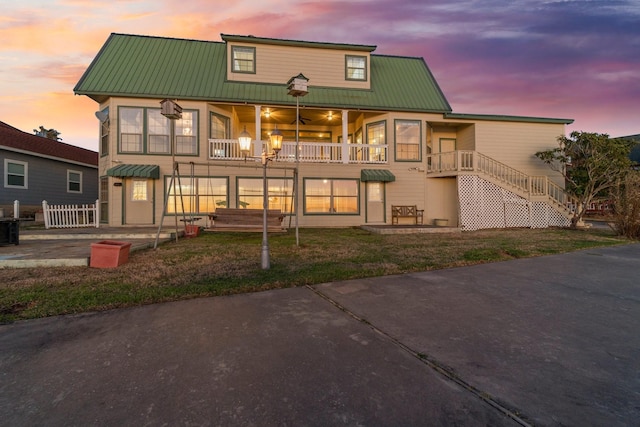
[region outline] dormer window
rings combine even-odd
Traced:
[[[255,55],[256,51],[254,47],[236,46],[232,46],[232,59],[233,63],[232,67],[232,71],[238,73],[248,73],[255,74],[256,70],[255,65]]]
[[[346,79],[348,80],[367,81],[367,58],[363,56],[346,55]]]

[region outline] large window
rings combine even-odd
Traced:
[[[4,186],[9,188],[28,189],[28,163],[6,159],[4,161]]]
[[[215,139],[227,139],[229,136],[229,118],[212,112],[210,115],[210,138]]]
[[[170,120],[161,114],[161,108],[120,107],[119,112],[119,139],[120,143],[119,151],[123,153],[158,154],[167,155],[171,154],[171,127]],[[197,129],[198,129],[197,111],[190,110],[182,112],[182,118],[175,120],[175,155],[198,155],[198,147]]]
[[[292,212],[293,179],[287,178],[267,178],[268,190],[268,208],[280,210],[284,213]],[[242,208],[259,209],[263,209],[263,183],[262,178],[238,178],[238,202],[237,206]]]
[[[183,206],[185,214],[206,214],[213,213],[216,207],[227,207],[228,182],[227,178],[199,177],[181,177],[179,180],[176,178],[177,185],[173,186],[169,189],[169,197],[167,203],[167,213],[172,214],[176,213],[183,214]],[[169,187],[172,178],[166,177],[166,187]]]
[[[359,214],[359,201],[358,180],[344,179],[309,179],[304,179],[304,210],[305,214]]]
[[[67,170],[67,191],[73,193],[82,193],[82,172],[78,171],[71,170]]]
[[[366,68],[367,58],[364,56],[360,56],[346,55],[346,80],[352,80],[367,81],[367,66]]]
[[[139,153],[143,152],[142,135],[143,137],[143,114],[144,110],[141,108],[134,108],[122,107],[119,112],[120,116],[119,120],[120,126],[120,152],[126,152]]]
[[[369,161],[386,161],[386,144],[386,124],[385,120],[380,122],[372,123],[366,125],[367,139],[367,144],[374,147],[369,148],[367,153]]]
[[[191,111],[186,111],[182,113],[182,118],[176,121],[175,125],[176,135],[176,154],[193,155],[197,154],[197,140],[196,136],[197,132],[197,116],[195,112]]]
[[[421,161],[421,146],[420,142],[421,138],[421,122],[418,120],[395,120],[395,157],[397,161]]]
[[[233,62],[232,71],[239,73],[256,73],[255,62],[255,55],[256,51],[254,47],[250,47],[232,46],[232,52]]]
[[[147,109],[147,129],[148,152],[154,154],[170,154],[170,120],[163,116],[160,109]]]

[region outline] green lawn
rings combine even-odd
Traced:
[[[300,247],[296,246],[294,232],[270,234],[271,270],[260,269],[261,233],[205,233],[196,238],[162,244],[157,250],[151,249],[132,253],[128,263],[115,269],[97,269],[78,267],[0,270],[3,278],[0,288],[0,323],[61,314],[100,310],[205,296],[222,295],[315,284],[333,281],[456,267],[460,266],[561,253],[593,247],[629,243],[608,230],[529,229],[493,230],[445,234],[421,234],[379,235],[357,228],[340,229],[300,229]]]

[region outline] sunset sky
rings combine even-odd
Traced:
[[[312,41],[377,45],[376,54],[424,57],[455,113],[516,115],[576,119],[567,131],[580,130],[620,136],[640,133],[640,0],[398,0],[234,0],[102,0],[3,0],[0,21],[0,121],[30,133],[41,125],[58,130],[66,143],[97,151],[98,123],[94,115],[98,105],[87,97],[73,95],[73,88],[111,32],[218,41],[221,33]]]

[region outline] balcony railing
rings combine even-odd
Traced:
[[[349,144],[306,142],[301,141],[298,145],[299,161],[306,163],[357,163],[376,164],[387,163],[388,145],[358,144]],[[245,158],[240,151],[238,140],[222,139],[209,139],[209,159],[216,160],[242,160]],[[285,141],[276,161],[295,162],[296,156],[296,143],[291,141]],[[253,141],[252,146],[252,155],[257,156],[261,155],[263,141]]]

